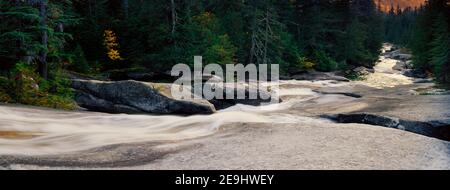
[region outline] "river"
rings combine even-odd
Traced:
[[[0,166],[11,169],[88,168],[145,169],[450,169],[450,142],[404,131],[365,124],[340,124],[322,117],[323,114],[332,114],[362,111],[415,120],[434,118],[450,117],[447,109],[450,99],[448,95],[430,96],[420,96],[417,89],[433,89],[433,83],[415,83],[416,79],[407,77],[392,69],[397,61],[381,55],[374,73],[369,74],[365,80],[348,82],[330,81],[303,81],[289,80],[280,82],[280,96],[284,101],[279,104],[259,106],[236,105],[211,115],[177,116],[110,114],[82,111],[72,112],[13,105],[0,105]],[[348,93],[360,93],[363,98],[348,95]],[[390,48],[388,43],[383,50]]]

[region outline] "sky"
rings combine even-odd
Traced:
[[[390,8],[392,3],[392,6],[393,4],[395,9],[399,4],[402,9],[403,9],[407,7],[417,7],[424,3],[426,1],[424,0],[375,0],[375,1],[378,5],[379,1],[383,10],[388,11]]]

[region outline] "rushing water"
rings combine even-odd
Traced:
[[[17,133],[17,138],[0,138],[0,154],[49,154],[82,150],[111,144],[147,141],[167,141],[189,139],[210,135],[217,131],[222,125],[229,123],[295,123],[301,120],[320,120],[277,113],[277,111],[288,109],[300,101],[305,101],[318,95],[309,89],[304,88],[280,90],[280,95],[300,95],[304,98],[295,99],[278,104],[258,106],[237,105],[210,115],[181,116],[171,115],[162,116],[150,115],[109,114],[93,112],[69,112],[10,106],[0,106],[0,133],[7,131],[13,131]],[[19,138],[23,133],[32,134],[31,138]],[[291,83],[295,81],[286,81],[283,83]]]
[[[190,139],[214,134],[223,124],[232,123],[302,123],[309,125],[322,124],[329,121],[321,119],[304,117],[285,113],[281,110],[287,110],[296,105],[323,95],[316,93],[309,88],[297,87],[299,88],[285,87],[294,85],[316,87],[338,87],[349,84],[332,81],[281,81],[280,96],[290,96],[289,100],[282,103],[263,106],[255,106],[237,105],[210,115],[181,116],[169,115],[163,116],[145,115],[108,114],[93,112],[69,112],[10,106],[0,106],[0,154],[28,154],[32,155],[60,153],[88,149],[112,144],[149,141],[168,141]],[[376,70],[383,70],[381,75],[377,72],[363,84],[368,85],[374,84],[377,86],[386,83],[382,80],[390,77],[396,79],[401,78],[404,84],[410,80],[394,73],[390,74],[385,72],[384,66],[392,67],[392,60],[381,58],[381,62]],[[340,102],[339,96],[328,95],[315,103]],[[5,139],[5,133],[11,134]]]

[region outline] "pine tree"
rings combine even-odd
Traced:
[[[450,5],[444,0],[429,0],[425,6],[421,8],[414,30],[413,39],[412,37],[411,47],[413,55],[413,63],[416,68],[423,71],[428,71],[433,73],[437,81],[447,83],[449,82],[449,73],[450,52],[449,30]]]
[[[448,19],[442,12],[434,21],[433,29],[433,40],[431,43],[431,63],[433,67],[436,78],[440,81],[446,83],[450,82],[450,32],[449,28]]]
[[[313,64],[317,70],[330,71],[347,66],[353,67],[361,65],[371,66],[378,53],[382,38],[380,14],[372,0],[351,1],[347,0],[322,1],[316,0],[232,0],[228,1],[216,0],[207,1],[181,0],[116,0],[112,1],[102,0],[69,1],[37,0],[35,1],[13,1],[17,2],[34,2],[35,4],[18,3],[23,7],[25,4],[31,8],[37,16],[34,21],[19,19],[23,24],[17,26],[35,25],[34,30],[17,30],[30,36],[26,45],[22,43],[13,53],[4,53],[10,57],[21,48],[35,59],[50,61],[65,59],[65,50],[69,50],[85,57],[90,67],[101,68],[97,71],[130,67],[146,67],[158,71],[167,71],[177,62],[191,63],[193,55],[203,55],[207,62],[225,63],[229,62],[267,64],[275,63],[280,64],[282,71],[295,73],[304,69],[310,69]],[[70,27],[70,32],[74,37],[73,41],[58,31],[61,26],[66,27],[71,15],[71,8],[80,17],[81,23],[75,27]],[[107,56],[113,51],[104,44],[104,33],[108,30],[114,31],[116,43],[121,45],[114,48],[114,55],[120,55],[121,59],[113,60]],[[19,22],[13,19],[2,23],[4,25]],[[48,36],[48,48],[44,44],[45,32]],[[56,20],[52,13],[64,13]],[[46,8],[47,16],[43,16],[42,8]],[[3,44],[16,44],[14,40]],[[0,29],[5,30],[12,28],[6,26]],[[11,5],[10,1],[1,3]],[[115,64],[119,60],[124,64]],[[32,44],[36,45],[34,50]]]
[[[431,19],[431,14],[430,10],[426,7],[424,7],[421,12],[421,14],[418,18],[414,26],[414,30],[412,40],[410,44],[410,47],[412,51],[413,57],[413,63],[416,69],[423,71],[429,70],[431,67],[429,63],[429,50],[431,49],[428,42],[432,41],[432,34],[428,27],[428,25]]]
[[[48,65],[49,59],[58,59],[63,53],[63,45],[66,39],[71,37],[69,34],[64,32],[64,26],[69,25],[76,22],[70,14],[69,7],[71,6],[70,1],[57,1],[37,0],[33,1],[0,1],[2,22],[1,26],[2,34],[0,37],[0,46],[3,46],[4,52],[0,53],[4,57],[10,57],[15,62],[22,60],[29,62],[36,61],[39,67],[39,72],[44,79],[48,79]]]
[[[5,66],[9,69],[12,68],[15,63],[21,60],[24,60],[29,62],[35,57],[36,57],[41,48],[40,41],[38,37],[39,33],[38,27],[39,21],[39,10],[35,7],[29,4],[26,4],[19,1],[2,1],[0,3],[0,18],[2,21],[0,24],[0,58],[9,66]]]

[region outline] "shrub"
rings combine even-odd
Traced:
[[[297,65],[297,68],[301,70],[309,70],[314,68],[315,64],[314,62],[305,57],[299,57]]]
[[[91,72],[90,65],[89,66],[87,59],[86,61],[85,55],[81,46],[77,45],[75,49],[71,52],[68,61],[69,59],[69,69],[80,73],[89,73]]]
[[[348,75],[347,73],[345,77],[349,79],[349,80],[356,81],[362,81],[367,79],[367,76],[366,75],[362,75],[356,72],[350,72]]]
[[[12,101],[12,99],[8,93],[9,92],[11,91],[11,82],[5,77],[1,77],[0,75],[0,102],[4,102],[8,103]]]
[[[75,104],[73,100],[73,93],[69,87],[69,82],[65,76],[59,71],[52,73],[51,72],[52,80],[43,80],[35,71],[34,67],[25,63],[18,63],[14,69],[14,80],[9,80],[3,77],[0,77],[0,102],[10,102],[23,104],[70,110],[75,108]]]
[[[325,52],[321,51],[315,51],[314,54],[314,59],[316,60],[316,64],[317,63],[315,68],[320,71],[333,71],[337,69],[338,65],[338,63],[328,56]]]

